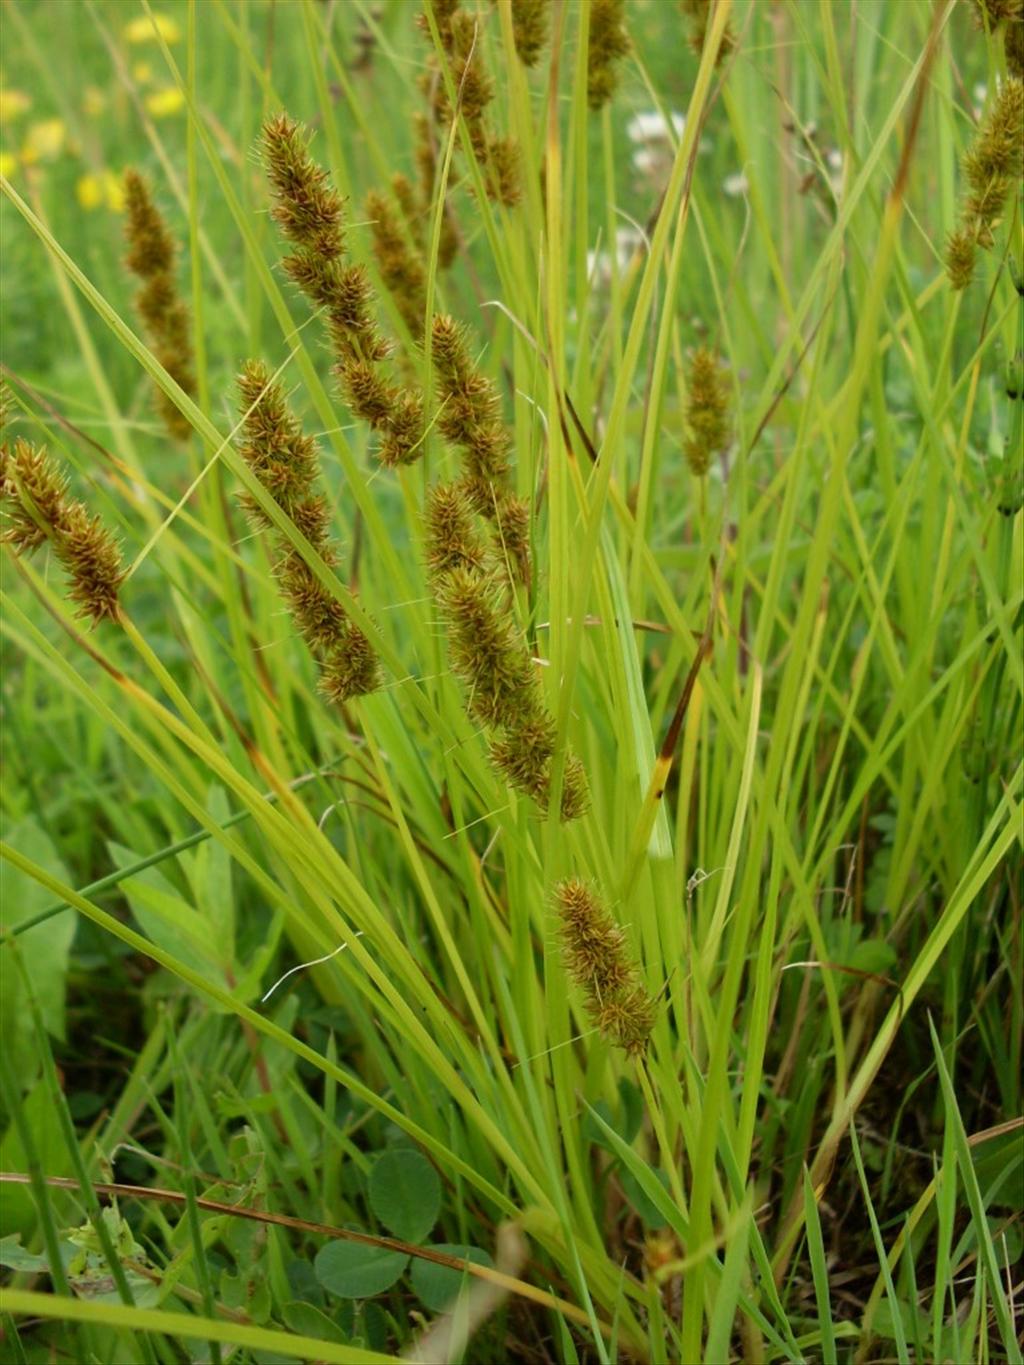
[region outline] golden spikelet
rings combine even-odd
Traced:
[[[419,457],[422,437],[422,398],[416,391],[392,385],[377,368],[391,352],[371,316],[372,290],[364,267],[343,263],[345,244],[342,201],[326,173],[310,156],[306,134],[296,122],[282,114],[266,122],[263,131],[264,159],[274,198],[272,214],[295,250],[282,261],[287,275],[318,308],[322,308],[336,361],[334,369],[342,392],[354,415],[366,421],[379,436],[378,457],[387,466],[407,463]],[[411,265],[404,265],[407,301],[411,300]]]
[[[511,9],[514,42],[517,54],[525,66],[530,67],[536,65],[547,39],[550,20],[551,0],[512,0]]]
[[[424,327],[426,304],[426,272],[421,256],[406,236],[393,201],[388,196],[376,191],[369,191],[365,201],[366,216],[370,222],[374,254],[383,282],[393,297],[400,313],[414,339],[421,339]]]
[[[945,263],[947,275],[953,290],[962,290],[972,281],[976,258],[976,242],[972,233],[961,227],[948,234],[945,251]]]
[[[485,123],[485,113],[494,98],[495,84],[485,65],[482,46],[482,19],[478,13],[471,13],[448,0],[443,5],[434,0],[428,0],[447,62],[451,87],[458,93],[458,111],[465,123],[474,157],[479,166],[488,198],[510,209],[521,199],[520,157],[518,146],[513,139],[492,134]],[[430,99],[434,122],[443,127],[450,125],[456,115],[449,99],[447,85],[441,78],[433,53],[421,86]],[[432,157],[421,136],[418,157],[423,172],[423,151]]]
[[[509,786],[534,800],[543,812],[548,808],[556,726],[544,703],[542,688],[525,637],[515,618],[508,576],[503,567],[508,558],[487,547],[476,530],[474,503],[464,483],[434,485],[428,494],[425,518],[425,546],[427,567],[434,596],[446,625],[451,667],[466,688],[466,710],[494,733],[489,738],[490,760]],[[574,754],[566,755],[560,813],[563,820],[575,819],[587,810],[589,794],[582,766]]]
[[[597,111],[611,100],[619,84],[619,64],[632,48],[625,24],[625,0],[592,0],[588,39],[587,97],[590,110]]]
[[[656,1021],[656,1004],[642,985],[638,966],[629,957],[624,933],[590,885],[578,877],[559,882],[555,890],[555,906],[559,921],[559,933],[566,970],[585,994],[588,1012],[602,1036],[632,1056],[642,1056]]]
[[[690,20],[690,45],[697,54],[702,53],[705,45],[713,14],[713,0],[681,0],[682,13]],[[720,65],[723,61],[736,47],[736,39],[730,18],[726,24],[715,60],[716,67]]]
[[[716,354],[704,345],[692,352],[688,368],[686,417],[688,432],[684,447],[685,456],[692,472],[698,477],[705,476],[713,458],[727,448],[730,436],[728,417],[729,391]]]
[[[968,188],[960,225],[946,241],[946,269],[952,288],[963,289],[972,277],[976,248],[989,249],[995,242],[995,231],[1002,218],[1008,202],[1024,171],[1024,83],[1019,76],[1009,76],[1001,82],[992,107],[983,119],[963,159],[963,169]]]
[[[89,618],[95,623],[105,618],[119,619],[119,590],[124,576],[120,548],[115,538],[103,525],[99,517],[90,515],[84,504],[69,497],[67,480],[44,449],[17,437],[12,450],[5,452],[0,490],[6,522],[0,538],[18,555],[27,554],[48,543],[69,580],[69,596],[79,607],[78,614]]]
[[[190,315],[179,295],[174,277],[176,254],[175,243],[141,175],[130,169],[124,175],[125,234],[128,246],[124,264],[144,282],[136,295],[136,304],[155,355],[169,375],[185,393],[194,396],[196,391],[192,352]],[[174,439],[185,442],[191,435],[191,425],[161,388],[156,393],[157,406],[167,430]]]
[[[301,424],[288,407],[283,390],[262,361],[248,360],[238,378],[243,434],[240,451],[252,473],[329,567],[338,561],[329,537],[329,510],[317,488],[319,464],[314,440],[302,432]],[[320,663],[320,691],[331,700],[340,703],[375,690],[380,684],[380,668],[365,635],[349,620],[343,607],[284,536],[276,538],[274,572],[296,629]],[[240,501],[255,525],[266,528],[270,520],[252,496],[243,492]]]

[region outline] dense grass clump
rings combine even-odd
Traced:
[[[0,1327],[6,1360],[615,1362],[1020,1361],[1024,599],[1024,13],[1017,0],[860,0],[856,6],[744,0],[168,0],[6,6],[0,116],[5,302],[0,447],[3,626],[0,1137]]]

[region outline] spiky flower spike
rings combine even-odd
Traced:
[[[604,1038],[633,1056],[641,1056],[645,1050],[656,1019],[655,1003],[644,988],[638,966],[629,957],[624,933],[592,888],[580,878],[570,878],[559,883],[555,890],[555,904],[560,923],[559,932],[567,972],[586,995],[588,1013]]]
[[[686,417],[689,431],[684,448],[685,456],[692,472],[699,477],[705,476],[713,458],[727,448],[730,435],[728,416],[729,390],[716,355],[708,347],[701,346],[694,351],[690,359],[687,381],[688,391]]]
[[[463,452],[464,486],[476,512],[493,523],[495,540],[502,556],[521,582],[530,581],[529,528],[529,506],[508,488],[510,435],[501,418],[501,402],[494,383],[478,371],[470,354],[467,329],[445,314],[435,318],[431,329],[437,395],[443,402],[436,426],[444,437]]]
[[[699,55],[703,50],[712,18],[713,8],[712,0],[681,0],[680,6],[684,15],[690,19],[690,45]],[[736,47],[736,39],[730,18],[726,25],[714,64],[718,67],[723,61]]]
[[[949,234],[946,242],[945,257],[946,271],[952,288],[958,291],[968,287],[973,277],[976,258],[976,242],[973,233],[967,229],[959,228]]]
[[[144,282],[136,295],[136,305],[157,358],[171,377],[191,397],[196,393],[189,313],[178,292],[174,276],[176,252],[174,240],[152,198],[146,182],[136,171],[129,169],[124,176],[125,206],[125,234],[128,244],[125,265]],[[165,393],[157,390],[157,405],[165,425],[174,440],[186,441],[191,434],[191,425]]]
[[[473,569],[453,568],[438,580],[436,595],[448,626],[449,652],[453,669],[468,689],[467,705],[471,713],[488,726],[514,726],[521,717],[538,713],[542,708],[540,688],[526,643],[511,611],[504,581],[497,575],[485,575]]]
[[[521,717],[490,743],[490,760],[512,788],[531,797],[543,812],[548,810],[551,782],[551,766],[555,742],[555,725],[553,717],[545,711]],[[589,810],[590,796],[585,772],[579,757],[569,751],[565,758],[559,816],[565,821],[577,819]]]
[[[319,467],[314,440],[304,434],[267,366],[259,361],[248,361],[238,379],[244,438],[240,451],[253,474],[329,566],[336,564],[338,558],[329,538],[329,511],[317,487]],[[275,540],[275,574],[297,629],[320,663],[320,690],[329,700],[340,702],[374,691],[380,684],[379,665],[365,636],[348,618],[342,606],[285,537]],[[264,529],[272,523],[253,497],[245,492],[240,499],[254,525]]]
[[[419,176],[418,194],[421,213],[426,217],[432,210],[437,172],[438,151],[436,135],[431,121],[421,111],[414,114],[414,125],[416,132],[415,158]],[[441,269],[449,269],[459,250],[459,239],[453,223],[452,214],[446,201],[442,214],[440,239],[438,246],[438,264]]]
[[[989,249],[995,241],[994,231],[1024,170],[1024,82],[1019,75],[1008,77],[1001,82],[994,104],[982,122],[963,160],[963,169],[970,190],[964,205],[961,225],[948,238],[946,251],[946,269],[952,287],[959,290],[965,287],[972,277],[976,247]]]
[[[1021,22],[1024,18],[1024,0],[974,0],[974,17],[977,27],[993,31],[1003,22]]]
[[[336,363],[335,370],[343,396],[354,415],[366,421],[382,437],[376,454],[385,465],[408,464],[418,458],[423,427],[421,394],[392,385],[379,371],[390,350],[371,317],[372,289],[364,267],[344,264],[343,204],[325,172],[309,155],[306,136],[300,126],[283,114],[266,122],[263,132],[264,158],[274,194],[273,217],[295,249],[282,262],[285,272],[316,307],[323,309]]]
[[[506,572],[495,548],[488,548],[476,531],[473,502],[463,483],[435,485],[428,494],[425,522],[426,561],[431,585],[448,630],[449,652],[453,670],[467,688],[466,706],[472,716],[494,731],[489,740],[491,761],[512,788],[530,796],[543,811],[548,807],[556,728],[554,719],[545,708],[542,689],[524,636],[516,621]],[[562,819],[574,819],[585,812],[589,798],[583,767],[575,755],[567,754],[560,809]]]
[[[974,226],[979,242],[984,246],[991,244],[991,229],[1024,170],[1024,81],[1011,77],[1002,82],[993,106],[979,128],[976,138],[964,157],[964,172],[971,191],[965,207],[965,217]]]
[[[493,558],[478,535],[474,522],[472,505],[464,487],[453,484],[434,484],[428,492],[425,511],[425,543],[427,568],[432,581],[440,583],[442,576],[454,570],[469,570],[483,575],[493,568]]]
[[[68,497],[68,481],[45,451],[18,437],[4,461],[1,495],[7,522],[0,537],[17,555],[29,553],[48,542],[70,581],[70,598],[80,607],[79,614],[98,622],[103,618],[119,619],[119,589],[124,576],[119,545],[97,516],[91,516],[83,503]]]
[[[484,61],[481,38],[481,16],[462,10],[457,0],[423,0],[431,11],[447,59],[452,87],[458,92],[458,110],[465,122],[475,158],[480,168],[488,198],[510,209],[521,199],[520,155],[518,145],[513,139],[494,136],[486,126],[485,111],[494,98],[495,86]],[[421,85],[430,98],[435,122],[442,126],[452,123],[453,110],[433,56]],[[429,23],[425,14],[420,25],[429,33]]]
[[[371,227],[374,253],[383,282],[394,298],[398,308],[413,338],[421,340],[424,327],[426,306],[426,272],[420,253],[408,240],[393,200],[379,191],[369,191],[365,201],[366,215]]]
[[[589,107],[594,111],[601,109],[613,96],[619,84],[618,64],[631,51],[631,43],[625,25],[625,0],[592,0],[588,41],[588,61],[587,94]]]
[[[536,65],[547,38],[552,0],[512,0],[511,9],[514,42],[517,54],[525,66],[530,67]]]

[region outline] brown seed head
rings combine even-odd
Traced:
[[[458,483],[434,484],[428,492],[425,511],[425,552],[428,571],[434,581],[454,569],[464,569],[483,575],[490,567],[487,551],[474,526],[472,509],[464,490]]]
[[[552,0],[512,0],[511,9],[514,41],[517,55],[526,67],[533,67],[537,62],[547,38]]]
[[[449,652],[453,670],[467,688],[467,707],[484,724],[505,727],[538,710],[541,704],[539,685],[527,645],[511,611],[505,587],[499,578],[462,567],[453,569],[437,581],[437,599],[448,626]]]
[[[422,260],[407,238],[393,203],[387,196],[372,190],[366,197],[366,213],[371,225],[374,254],[384,283],[393,296],[401,314],[414,340],[422,337],[426,306],[426,273]]]
[[[592,0],[588,42],[588,73],[587,90],[589,107],[596,112],[613,97],[619,81],[618,65],[632,48],[625,24],[625,0]]]
[[[727,448],[729,440],[728,405],[729,393],[716,354],[707,347],[701,345],[691,355],[687,382],[688,390],[686,415],[689,432],[684,448],[686,459],[693,473],[699,477],[705,475],[713,458]]]
[[[344,249],[342,201],[330,182],[328,173],[309,156],[307,135],[298,123],[282,114],[267,121],[263,130],[263,146],[265,166],[274,192],[273,217],[290,241],[328,259],[339,257]]]
[[[69,597],[80,606],[79,614],[97,622],[104,618],[117,619],[119,613],[118,594],[124,575],[119,544],[97,516],[91,516],[84,505],[68,496],[68,481],[43,449],[18,437],[4,464],[3,496],[6,525],[0,538],[18,554],[29,553],[47,542],[69,578]]]
[[[959,228],[949,234],[946,244],[945,259],[946,271],[952,288],[958,291],[964,289],[972,280],[975,266],[976,252],[976,245],[973,233],[963,228]]]

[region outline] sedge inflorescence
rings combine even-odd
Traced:
[[[511,14],[514,44],[519,58],[527,68],[536,65],[548,37],[552,0],[511,0]]]
[[[690,24],[690,44],[694,51],[699,54],[703,51],[713,15],[713,0],[680,0],[680,8]],[[736,38],[730,17],[726,22],[714,64],[718,67],[736,47]]]
[[[1011,76],[1024,79],[1024,0],[973,0],[975,25],[990,34],[1002,33],[1007,69]]]
[[[687,393],[686,420],[688,431],[684,446],[685,457],[692,472],[699,477],[705,475],[714,457],[727,449],[730,437],[730,427],[728,415],[729,393],[723,370],[715,352],[705,346],[699,346],[690,356],[687,374]]]
[[[264,158],[274,197],[273,216],[294,250],[281,262],[286,274],[317,307],[323,309],[335,361],[334,369],[343,396],[353,415],[365,421],[381,437],[376,454],[385,466],[412,463],[420,454],[423,429],[423,399],[417,389],[392,385],[382,367],[391,350],[371,316],[372,288],[364,266],[346,263],[342,201],[326,172],[309,155],[306,137],[298,124],[282,114],[266,122],[263,133]]]
[[[241,453],[255,477],[330,568],[338,562],[329,534],[330,512],[318,488],[319,468],[315,442],[302,431],[301,424],[288,407],[283,391],[262,361],[248,361],[238,379],[244,438]],[[375,690],[380,684],[380,667],[364,633],[349,619],[341,605],[291,543],[283,535],[275,542],[275,576],[296,627],[320,665],[320,690],[328,700],[340,703]],[[240,500],[252,523],[263,530],[273,522],[248,492]]]
[[[982,120],[963,160],[963,170],[968,188],[959,226],[948,236],[946,247],[946,271],[952,287],[957,290],[965,288],[973,278],[977,249],[989,249],[994,245],[995,232],[1024,170],[1024,82],[1019,75],[1008,77],[1001,82],[992,107]]]
[[[420,224],[419,212],[410,182],[398,173],[392,180],[392,196],[373,189],[366,195],[365,209],[372,236],[374,256],[383,282],[391,294],[412,337],[418,340],[423,335],[426,307],[426,271],[422,254],[422,234],[417,244],[415,233]]]
[[[119,619],[119,590],[124,577],[120,546],[98,516],[90,513],[83,503],[70,496],[68,480],[45,450],[19,437],[10,448],[6,441],[0,447],[0,501],[5,519],[0,538],[16,555],[29,554],[47,543],[69,579],[69,597],[79,608],[78,614],[96,623],[104,619]]]
[[[522,196],[520,150],[514,138],[494,133],[489,127],[486,112],[495,95],[495,85],[487,69],[482,49],[482,16],[462,9],[459,0],[424,0],[430,9],[457,102],[453,108],[435,56],[431,57],[421,83],[430,104],[434,122],[439,129],[448,129],[454,117],[461,116],[464,121],[473,155],[479,168],[487,198],[507,208],[514,207]],[[424,15],[421,25],[429,34],[430,24]]]
[[[432,486],[428,496],[425,515],[425,553],[432,590],[446,626],[451,667],[466,689],[466,709],[488,732],[490,760],[512,788],[531,797],[542,810],[548,810],[557,725],[544,703],[543,690],[525,637],[516,620],[512,586],[505,563],[494,546],[481,536],[472,498],[465,481]],[[578,757],[566,754],[560,805],[561,818],[569,820],[582,815],[590,802],[586,779]]]
[[[124,175],[125,236],[128,246],[124,265],[143,282],[134,300],[157,359],[182,390],[192,397],[196,392],[188,309],[180,298],[175,280],[176,245],[143,177],[130,168]],[[156,397],[158,408],[167,430],[174,439],[185,442],[191,434],[191,426],[175,403],[159,388]]]
[[[589,23],[588,44],[587,95],[589,107],[594,111],[599,110],[613,98],[619,82],[619,65],[632,48],[625,22],[625,0],[592,0]]]
[[[578,877],[559,882],[555,890],[555,906],[559,921],[559,935],[566,970],[585,995],[588,1014],[603,1037],[632,1056],[642,1056],[656,1021],[656,1003],[644,987],[639,968],[628,953],[625,934],[591,886]]]
[[[522,583],[528,583],[530,574],[529,542],[529,506],[510,489],[508,455],[512,438],[501,417],[501,401],[494,383],[477,368],[470,352],[468,330],[448,315],[440,315],[433,320],[431,338],[436,389],[441,405],[436,425],[443,437],[460,451],[463,467],[463,486],[475,513],[491,522],[498,549],[512,572]]]

